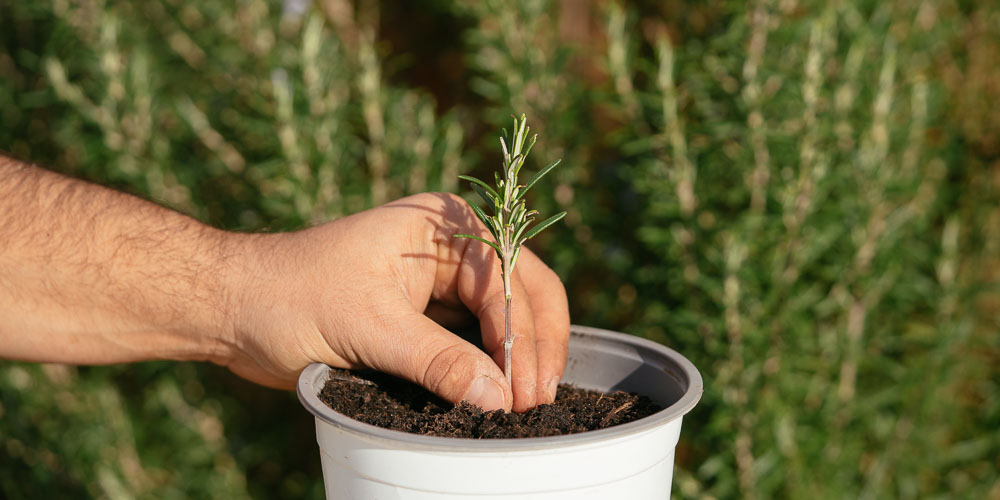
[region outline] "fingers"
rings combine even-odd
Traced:
[[[523,248],[512,277],[512,308],[511,329],[514,336],[512,360],[513,411],[525,411],[539,403],[548,403],[554,400],[555,387],[565,367],[569,332],[568,308],[565,291],[557,276],[527,248]],[[437,274],[434,296],[453,308],[463,303],[479,318],[484,346],[500,367],[504,367],[505,311],[505,297],[499,259],[489,247],[479,242],[452,238],[455,233],[473,234],[490,239],[486,229],[461,199],[453,196],[446,196],[435,201],[443,202],[446,223],[439,230]],[[428,307],[427,314],[438,320],[454,321],[452,315],[438,307]]]
[[[410,313],[420,317],[420,336],[435,341],[430,344],[412,344],[407,341],[416,334],[398,325],[389,329],[403,333],[388,340],[387,352],[379,354],[394,362],[363,360],[363,364],[413,380],[451,401],[457,401],[474,393],[472,371],[504,386],[503,408],[522,411],[553,400],[554,387],[565,368],[569,321],[564,289],[555,274],[527,249],[523,248],[512,279],[511,330],[514,336],[512,358],[512,383],[508,388],[503,376],[505,325],[505,295],[499,260],[490,247],[474,240],[453,238],[455,234],[464,233],[488,237],[488,233],[463,200],[453,195],[428,194],[410,197],[391,204],[392,218],[379,223],[395,223],[412,218],[424,229],[410,231],[417,238],[406,247],[398,250],[403,258],[399,266],[390,266],[393,280],[402,277]],[[483,343],[488,355],[434,323],[455,327],[469,319],[461,313],[466,308],[479,318]],[[461,358],[492,361],[488,368],[475,364],[462,368]],[[433,248],[422,247],[430,234]],[[403,309],[382,307],[379,313]],[[417,361],[407,366],[410,357]],[[413,317],[406,324],[416,324]]]
[[[565,368],[568,355],[569,329],[569,318],[568,303],[565,288],[557,275],[532,252],[526,248],[522,249],[515,274],[527,278],[523,281],[533,312],[535,347],[537,355],[537,404],[550,403],[554,401],[556,388]]]
[[[523,412],[536,406],[537,382],[537,357],[535,347],[535,334],[531,304],[524,286],[516,276],[512,283],[511,322],[511,331],[513,338],[511,357],[511,381],[514,397],[512,409],[517,412]],[[505,349],[504,345],[506,334],[505,298],[502,285],[498,291],[486,295],[478,310],[484,347],[500,368],[505,366]]]
[[[380,325],[381,335],[364,337],[372,342],[364,350],[368,355],[365,364],[371,367],[417,383],[446,400],[457,403],[463,400],[480,407],[487,411],[498,409],[510,410],[514,397],[506,387],[506,381],[503,373],[492,359],[473,345],[444,329],[424,315],[415,312],[383,317]],[[400,312],[406,305],[400,304]]]

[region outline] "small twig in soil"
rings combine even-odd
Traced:
[[[336,372],[331,371],[329,375],[329,379],[331,379],[346,382],[355,383],[363,385],[375,386],[376,384],[374,382],[357,377],[351,376],[342,375]]]
[[[628,401],[610,412],[602,419],[601,424],[602,426],[606,425],[608,421],[612,418],[618,413],[622,411],[627,409],[633,405],[633,401]]]

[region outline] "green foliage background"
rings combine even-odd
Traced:
[[[516,112],[524,112],[541,136],[529,169],[565,158],[532,201],[543,212],[570,211],[563,223],[532,242],[567,282],[575,322],[634,333],[674,347],[696,362],[708,385],[702,402],[684,422],[673,495],[685,498],[1000,498],[1000,297],[1000,112],[1000,6],[984,0],[818,1],[809,0],[592,2],[439,0],[420,2],[152,0],[0,2],[0,149],[54,169],[136,193],[221,227],[243,231],[290,230],[334,218],[425,189],[458,192],[457,173],[487,174],[500,161],[494,133]],[[0,495],[9,498],[319,498],[323,488],[311,421],[292,395],[256,387],[213,365],[159,362],[109,367],[70,367],[1,362],[0,367]]]

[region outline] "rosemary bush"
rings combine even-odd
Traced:
[[[994,106],[1000,98],[1000,7],[991,2],[761,0],[739,5],[716,2],[556,2],[551,0],[394,2],[218,0],[55,1],[0,3],[0,150],[156,200],[223,228],[284,231],[346,214],[416,191],[456,191],[459,174],[487,174],[499,159],[483,132],[501,127],[513,109],[527,114],[545,139],[547,154],[567,161],[550,176],[556,188],[535,191],[532,202],[541,213],[567,212],[564,221],[531,242],[567,283],[574,322],[631,332],[672,346],[693,360],[707,380],[703,401],[686,420],[677,455],[674,495],[685,498],[988,498],[1000,496],[1000,354],[998,281],[1000,246],[1000,124]],[[80,368],[0,362],[0,497],[295,498],[323,496],[311,420],[291,395],[252,386],[217,367],[183,362]]]

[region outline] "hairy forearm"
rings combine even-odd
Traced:
[[[234,289],[230,271],[238,237],[209,227],[190,218],[132,196],[36,168],[0,155],[0,357],[36,361],[98,364],[153,359],[199,359],[222,361],[230,337],[229,290]]]

